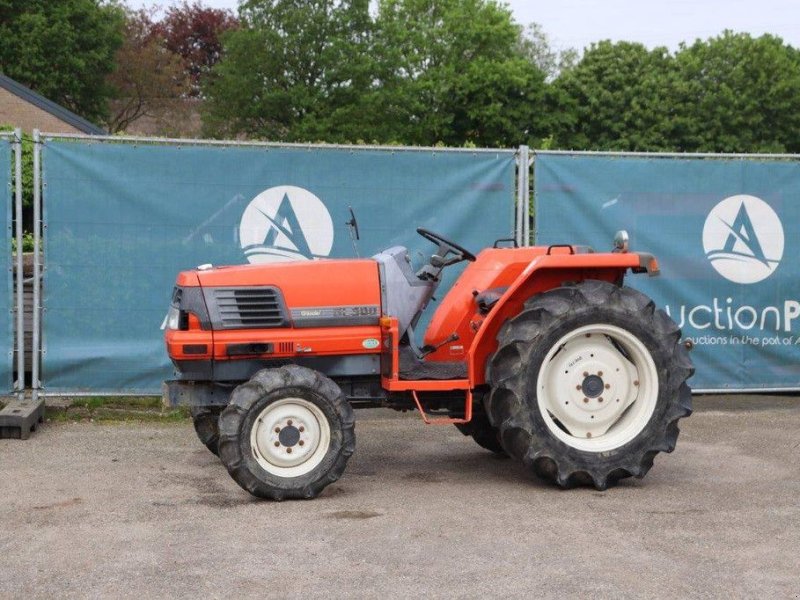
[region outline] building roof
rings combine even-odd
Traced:
[[[84,133],[94,135],[104,135],[108,133],[105,130],[54,102],[35,92],[0,72],[0,87],[17,96],[40,109],[45,111],[64,122]]]

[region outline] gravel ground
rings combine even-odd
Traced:
[[[253,500],[231,480],[217,459],[198,443],[190,424],[134,424],[50,423],[27,441],[0,440],[0,502],[4,508],[0,537],[0,598],[45,598],[317,597],[658,597],[712,597],[799,598],[800,586],[800,400],[786,397],[696,397],[696,415],[684,421],[676,452],[660,456],[645,480],[627,481],[603,493],[588,489],[560,491],[525,474],[517,463],[490,455],[451,427],[426,427],[417,419],[377,410],[358,412],[357,449],[343,478],[314,501],[274,503]]]

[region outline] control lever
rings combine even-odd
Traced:
[[[449,343],[460,340],[458,333],[455,332],[447,338],[441,342],[435,345],[426,345],[421,348],[421,357],[423,357],[434,352],[443,346]]]

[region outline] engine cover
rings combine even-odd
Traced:
[[[298,328],[376,325],[381,315],[380,287],[377,263],[373,260],[319,260],[217,268],[196,272],[208,307],[213,329],[258,329],[291,327]]]

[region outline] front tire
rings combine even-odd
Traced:
[[[588,281],[548,291],[530,299],[521,313],[505,323],[498,336],[499,348],[490,360],[489,379],[493,388],[486,403],[490,422],[499,429],[502,446],[537,475],[565,487],[588,483],[601,490],[625,476],[644,477],[659,452],[672,452],[678,436],[678,419],[691,415],[691,392],[686,382],[694,370],[676,324],[646,296],[634,290],[599,281]]]
[[[274,500],[314,498],[327,486],[340,478],[355,447],[354,418],[353,411],[340,388],[326,376],[307,368],[290,365],[276,369],[265,369],[255,374],[249,382],[239,385],[232,393],[230,402],[220,417],[220,458],[232,477],[241,487],[255,496]]]
[[[191,406],[190,412],[193,422],[194,428],[198,438],[214,455],[218,455],[219,431],[218,420],[224,406]]]

